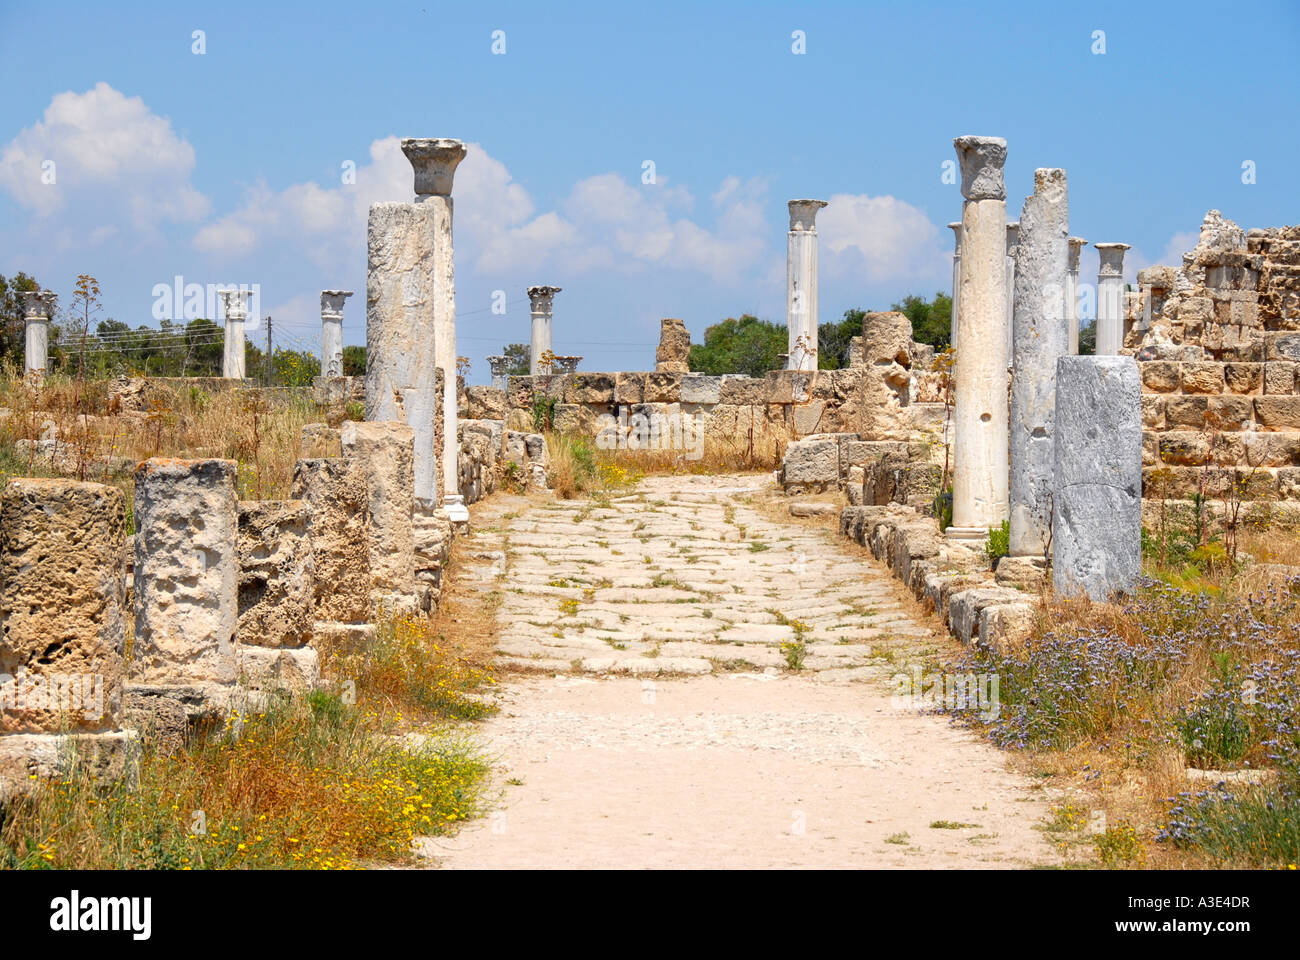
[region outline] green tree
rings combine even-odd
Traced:
[[[1079,331],[1079,355],[1094,355],[1096,350],[1096,325],[1095,320],[1088,322],[1085,326],[1081,321]]]
[[[913,330],[913,338],[916,342],[930,344],[938,350],[944,349],[951,343],[951,318],[952,300],[948,294],[937,292],[931,302],[915,295],[906,296],[902,302],[893,304],[891,309],[905,314],[910,320]]]
[[[820,324],[818,330],[818,369],[840,369],[850,366],[849,352],[852,339],[861,335],[863,318],[866,311],[856,308],[847,309],[840,320]]]
[[[528,376],[530,367],[530,348],[527,344],[515,343],[504,345],[502,355],[507,358],[508,362],[507,376]]]
[[[739,319],[730,318],[706,328],[703,343],[691,345],[688,364],[692,371],[715,375],[733,373],[762,378],[768,371],[780,369],[779,356],[787,351],[788,338],[785,326],[762,320],[745,313]]]
[[[12,360],[20,363],[25,346],[22,300],[20,293],[26,291],[40,290],[40,284],[32,277],[21,271],[7,279],[0,273],[0,360]]]
[[[366,368],[366,346],[350,345],[344,347],[342,352],[343,370],[343,375],[351,377],[364,376]]]

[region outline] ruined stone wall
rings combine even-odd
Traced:
[[[1124,351],[1135,354],[1142,376],[1144,488],[1146,497],[1190,498],[1205,483],[1209,494],[1216,497],[1236,472],[1246,500],[1300,500],[1300,250],[1300,227],[1244,230],[1210,210],[1201,228],[1200,241],[1178,267],[1151,267],[1138,273],[1140,294],[1130,300]]]

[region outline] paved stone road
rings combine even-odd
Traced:
[[[1016,866],[1054,861],[1054,852],[1034,827],[1049,811],[1045,796],[1006,771],[1004,756],[944,719],[906,709],[891,700],[889,677],[917,662],[940,642],[886,573],[827,526],[774,520],[757,505],[771,489],[767,477],[650,477],[632,494],[608,502],[538,500],[478,505],[475,534],[458,542],[460,591],[498,592],[498,661],[508,671],[501,687],[502,712],[481,727],[498,776],[489,814],[452,837],[425,841],[426,852],[446,867]]]

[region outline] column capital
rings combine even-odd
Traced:
[[[462,141],[445,138],[403,138],[400,146],[415,171],[414,185],[417,197],[430,196],[451,196],[455,170],[466,155],[467,149]]]
[[[500,376],[505,374],[509,368],[509,358],[503,355],[496,355],[486,357],[492,376]]]
[[[218,290],[218,295],[221,300],[226,320],[242,321],[247,319],[247,301],[250,291],[244,290],[227,290]]]
[[[1075,236],[1067,237],[1068,251],[1068,267],[1071,272],[1077,273],[1079,268],[1081,249],[1088,241],[1084,238]]]
[[[1011,221],[1006,224],[1006,256],[1014,256],[1018,246],[1020,225],[1019,221]]]
[[[553,298],[556,293],[561,292],[562,288],[556,286],[538,285],[529,287],[527,291],[530,301],[531,309],[535,312],[541,311],[546,312],[551,311]]]
[[[322,320],[341,320],[343,316],[344,304],[346,299],[354,295],[354,291],[334,290],[322,290],[320,300]]]
[[[1123,270],[1124,252],[1130,248],[1129,244],[1111,242],[1109,243],[1095,243],[1094,246],[1099,254],[1099,279],[1106,278],[1122,278]]]
[[[975,201],[988,199],[1005,200],[1006,196],[1003,168],[1006,157],[1007,147],[1005,138],[967,135],[954,138],[954,143],[962,173],[961,193],[965,199]]]
[[[959,252],[962,232],[962,221],[955,221],[947,224],[948,228],[952,230],[954,235],[955,252]]]
[[[812,199],[796,199],[788,201],[790,221],[789,232],[816,232],[815,220],[817,212],[828,205],[827,201]]]
[[[21,291],[23,312],[25,321],[34,321],[49,320],[57,295],[53,291],[45,290],[38,290],[34,291]]]

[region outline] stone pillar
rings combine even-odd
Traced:
[[[805,199],[788,201],[790,219],[787,252],[787,318],[789,351],[785,369],[813,371],[818,368],[818,247],[815,219],[818,211],[827,205],[826,201]]]
[[[1056,392],[1053,534],[1052,544],[1054,585],[1059,594],[1085,593],[1097,602],[1111,600],[1115,594],[1131,592],[1141,571],[1141,514],[1142,458],[1141,387],[1138,367],[1132,356],[1065,357],[1058,359]]]
[[[950,538],[980,544],[1008,515],[1008,452],[1006,256],[1006,215],[1003,170],[1006,154],[1005,139],[964,135],[954,141],[962,172],[963,213],[959,294],[959,341],[978,348],[958,350],[955,369],[953,501],[953,524],[947,531]]]
[[[487,357],[491,372],[491,385],[493,389],[506,391],[508,373],[510,366],[510,360],[505,356],[499,355]]]
[[[553,366],[543,367],[543,356],[552,352],[552,323],[553,297],[563,288],[542,285],[529,287],[526,292],[530,300],[531,324],[529,376],[549,375],[555,372]]]
[[[661,322],[660,340],[656,353],[655,372],[678,373],[688,373],[691,337],[683,321],[673,318],[664,318]]]
[[[171,692],[184,703],[187,715],[220,713],[228,706],[237,676],[236,628],[238,607],[238,516],[235,484],[237,464],[227,459],[185,460],[154,458],[143,462],[136,469],[134,515],[136,530],[134,549],[135,639],[132,669],[133,686]]]
[[[50,317],[56,296],[51,290],[23,291],[21,295],[24,316],[25,336],[24,368],[27,375],[42,378],[48,370],[48,330]]]
[[[312,647],[314,614],[314,561],[309,528],[309,510],[307,502],[297,499],[272,501],[241,501],[238,505],[238,545],[239,567],[238,615],[236,635],[241,681],[256,689],[306,690],[315,686],[319,679],[319,656]]]
[[[335,633],[321,630],[324,623],[362,625],[370,618],[370,567],[369,526],[370,496],[366,473],[355,460],[342,457],[298,459],[293,477],[292,496],[306,502],[308,509],[308,529],[315,571],[313,591],[315,634]]]
[[[1123,269],[1124,253],[1130,246],[1122,243],[1096,243],[1095,247],[1100,257],[1097,290],[1095,352],[1097,356],[1117,355],[1122,344],[1124,317],[1124,292]]]
[[[413,429],[401,422],[367,422],[345,421],[340,429],[343,455],[354,460],[365,477],[369,494],[368,526],[372,606],[393,613],[410,613],[417,607],[415,584],[415,548],[413,536]]]
[[[1015,334],[1011,386],[1010,429],[1010,555],[1045,558],[1051,523],[1056,360],[1069,352],[1065,302],[1068,258],[1068,196],[1066,172],[1058,168],[1040,168],[1034,171],[1035,192],[1025,201],[1019,223],[1014,305]]]
[[[1008,222],[1006,230],[1006,299],[1007,311],[1006,340],[1007,352],[1009,363],[1014,357],[1014,308],[1015,264],[1018,245],[1019,222]]]
[[[1083,237],[1068,237],[1067,277],[1065,299],[1065,306],[1067,322],[1069,355],[1079,355],[1079,312],[1078,308],[1079,292],[1079,272],[1081,248],[1088,243]]]
[[[344,301],[353,295],[353,291],[333,290],[323,290],[321,294],[321,320],[322,324],[321,345],[321,374],[326,377],[343,377],[343,339],[342,328]]]
[[[225,317],[225,325],[223,363],[223,377],[229,379],[244,379],[246,374],[245,361],[245,325],[247,318],[247,305],[248,291],[240,290],[222,290],[217,292],[222,301]]]
[[[428,510],[436,506],[438,491],[438,463],[441,455],[446,497],[456,496],[457,449],[445,437],[455,438],[455,430],[446,431],[441,450],[436,448],[437,370],[446,370],[443,401],[454,429],[456,366],[454,277],[451,191],[455,169],[467,152],[463,142],[446,139],[403,139],[401,148],[414,168],[415,201],[377,203],[370,207],[368,223],[366,420],[371,421],[405,421],[414,431],[415,495]]]
[[[0,705],[0,800],[31,787],[33,774],[38,780],[67,774],[70,759],[78,758],[97,779],[114,779],[128,773],[135,758],[135,733],[121,733],[124,677],[123,655],[127,626],[124,582],[125,512],[122,492],[106,485],[68,480],[14,478],[4,486],[0,502]]]
[[[950,339],[950,346],[955,349],[957,344],[959,296],[958,296],[960,272],[961,238],[961,221],[947,224],[954,234],[954,251],[952,257],[952,297]]]

